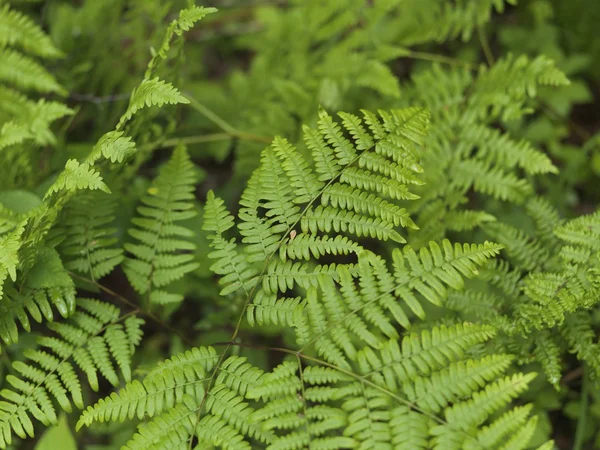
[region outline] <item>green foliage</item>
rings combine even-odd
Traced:
[[[0,1],[0,449],[49,448],[56,444],[91,449],[516,449],[591,448],[598,421],[600,257],[598,106],[593,94],[598,71],[594,5],[554,0],[390,0],[214,1],[219,10],[180,0]]]
[[[183,147],[176,147],[172,157],[148,190],[148,194],[140,198],[143,205],[136,209],[140,216],[131,220],[134,226],[127,231],[138,242],[125,244],[125,250],[133,256],[124,259],[123,269],[134,289],[141,294],[146,294],[151,302],[162,304],[180,301],[182,297],[155,289],[166,285],[199,267],[197,263],[193,262],[194,256],[189,251],[194,250],[195,246],[187,240],[192,234],[189,229],[175,224],[192,217],[196,214],[191,201],[194,197],[192,192],[196,177],[190,159]]]
[[[66,322],[50,324],[49,329],[56,333],[56,336],[43,336],[38,341],[39,349],[28,348],[24,353],[26,361],[17,361],[12,365],[16,375],[9,375],[5,378],[11,388],[3,389],[0,394],[3,399],[0,410],[0,445],[4,447],[11,442],[12,431],[21,438],[34,437],[33,418],[47,426],[57,423],[56,404],[64,411],[71,412],[72,408],[71,401],[78,409],[84,406],[81,383],[75,370],[75,365],[86,375],[88,384],[95,390],[99,389],[98,372],[114,386],[119,385],[119,378],[115,368],[117,367],[127,381],[131,376],[131,358],[134,348],[139,344],[140,338],[139,332],[140,320],[133,317],[126,318],[125,326],[118,324],[120,312],[116,307],[96,300],[86,299],[78,299],[79,310]]]

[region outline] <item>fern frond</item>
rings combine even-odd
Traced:
[[[422,247],[417,254],[412,248],[407,247],[402,251],[395,249],[393,253],[394,267],[394,274],[397,284],[396,295],[406,300],[417,315],[422,316],[421,307],[414,304],[414,295],[410,292],[413,290],[423,295],[426,300],[439,306],[446,295],[446,285],[456,290],[462,290],[464,285],[463,277],[470,278],[479,273],[476,266],[481,266],[490,258],[498,254],[503,247],[487,241],[483,244],[457,244],[453,246],[448,240],[444,240],[441,247],[433,241],[428,247]]]
[[[95,163],[100,157],[104,157],[114,163],[116,162],[121,163],[127,158],[135,152],[135,144],[130,137],[119,131],[111,131],[102,136],[98,141],[88,156],[86,160],[89,164]]]
[[[528,140],[513,141],[507,134],[503,134],[499,130],[493,129],[483,125],[477,125],[467,128],[461,136],[461,140],[467,147],[465,149],[478,146],[477,159],[481,159],[490,165],[497,165],[509,169],[516,167],[520,168],[526,173],[532,175],[547,173],[558,173],[558,169],[553,164],[549,157],[544,153],[534,148]]]
[[[64,169],[46,192],[44,199],[47,199],[53,195],[62,191],[72,192],[78,190],[85,189],[94,190],[98,189],[110,194],[110,189],[103,181],[98,171],[86,163],[80,163],[73,159],[71,159],[66,162]]]
[[[34,436],[32,418],[48,425],[57,422],[55,403],[63,410],[70,413],[72,409],[71,401],[79,408],[83,408],[84,404],[81,384],[75,370],[75,365],[85,373],[92,388],[98,390],[97,372],[103,373],[114,386],[119,384],[111,356],[127,380],[131,375],[131,362],[132,344],[138,344],[130,341],[118,322],[119,310],[115,307],[106,303],[88,299],[78,299],[79,310],[65,323],[53,323],[48,326],[57,336],[43,336],[38,339],[40,348],[36,350],[30,349],[25,352],[26,361],[16,361],[13,365],[16,374],[6,377],[11,387],[1,391],[0,395],[4,400],[0,405],[0,448],[5,448],[11,441],[11,430],[21,438]]]
[[[123,259],[123,250],[114,246],[118,239],[114,236],[116,229],[107,226],[115,219],[114,213],[116,206],[116,200],[111,196],[91,192],[80,195],[72,199],[65,209],[62,225],[66,236],[65,240],[61,243],[60,250],[64,258],[65,268],[91,276],[92,280],[96,280],[110,273]]]
[[[67,115],[73,114],[73,110],[58,102],[47,101],[40,99],[37,103],[29,102],[24,106],[23,110],[13,116],[13,120],[5,122],[0,130],[0,149],[1,149],[30,140],[39,145],[56,144],[56,138],[50,129],[51,123]]]
[[[48,35],[43,32],[41,28],[25,15],[15,10],[11,10],[8,4],[0,9],[0,48],[8,46],[17,46],[27,53],[33,54],[45,58],[55,58],[63,56],[62,52],[55,47]]]
[[[257,294],[252,303],[247,306],[247,317],[248,323],[252,326],[258,325],[261,326],[270,324],[294,327],[295,323],[295,315],[302,301],[301,297],[291,298],[279,298],[274,294],[267,294],[262,291]]]
[[[196,415],[195,407],[195,403],[191,397],[184,396],[183,401],[172,408],[157,416],[152,422],[140,425],[138,431],[126,445],[122,447],[122,450],[159,450],[167,448],[172,449],[179,449],[183,450],[188,447],[189,436],[193,435]]]
[[[19,257],[18,252],[20,245],[20,238],[24,228],[19,228],[8,234],[1,237],[0,242],[0,299],[2,299],[3,288],[5,281],[9,276],[13,283],[16,279],[17,275],[16,271],[19,263]]]
[[[31,330],[30,316],[35,322],[40,322],[44,319],[51,322],[54,318],[53,307],[64,319],[74,313],[75,305],[75,290],[73,282],[63,267],[58,254],[52,249],[44,247],[39,250],[36,262],[29,271],[23,285],[19,289],[15,286],[9,286],[4,289],[4,296],[0,304],[0,338],[4,344],[9,345],[18,341],[19,333],[17,322],[27,331]]]
[[[222,234],[234,226],[234,219],[227,211],[222,200],[214,196],[213,192],[209,191],[205,208],[203,229],[210,232],[211,246],[214,250],[208,256],[216,260],[211,266],[211,270],[222,277],[218,283],[223,286],[220,295],[226,295],[236,291],[241,288],[248,292],[256,280],[252,281],[257,272],[251,265],[247,263],[243,255],[238,252],[234,237],[228,241]],[[253,232],[249,229],[249,235]]]
[[[532,194],[531,185],[524,179],[519,179],[516,175],[506,172],[499,167],[493,168],[491,164],[471,159],[463,161],[457,164],[456,171],[457,180],[455,184],[465,191],[471,186],[476,191],[493,197],[499,199],[519,204],[521,203]]]
[[[279,255],[283,262],[288,259],[299,259],[310,260],[311,258],[318,259],[322,256],[327,255],[339,255],[358,254],[362,249],[362,247],[345,236],[338,235],[333,238],[326,236],[321,236],[309,235],[301,233],[296,235],[280,246],[279,251]]]
[[[140,110],[147,107],[157,106],[160,107],[166,104],[172,105],[181,103],[184,104],[190,103],[172,84],[164,81],[157,77],[152,79],[144,79],[137,88],[133,90],[129,105],[126,111],[121,117],[116,129],[119,130]]]
[[[200,7],[193,5],[186,9],[182,9],[179,13],[179,17],[171,22],[165,33],[162,43],[157,51],[153,50],[154,55],[148,64],[148,67],[145,74],[145,79],[148,80],[159,64],[161,60],[166,60],[173,41],[174,36],[182,36],[183,32],[188,31],[200,20],[207,15],[218,11],[214,8]]]
[[[549,258],[548,249],[541,244],[538,240],[519,229],[510,225],[498,222],[491,222],[483,225],[482,227],[485,232],[491,239],[505,246],[504,251],[517,268],[527,270],[533,270]]]
[[[470,106],[479,114],[491,117],[500,117],[504,120],[516,119],[528,112],[525,102],[528,97],[536,97],[538,86],[562,86],[571,84],[564,73],[557,68],[552,60],[542,54],[531,61],[525,54],[515,58],[510,55],[505,58],[496,62],[493,67],[489,69],[482,65],[472,95],[469,100]]]
[[[132,255],[126,257],[123,268],[132,285],[138,293],[148,295],[151,302],[158,303],[181,301],[180,296],[167,295],[162,291],[153,289],[162,287],[182,277],[187,273],[196,269],[199,265],[192,261],[194,256],[188,252],[195,249],[195,245],[188,240],[193,234],[190,230],[175,223],[194,217],[196,213],[192,201],[194,197],[192,192],[196,177],[193,165],[184,147],[177,147],[169,161],[162,169],[145,196],[141,200],[143,206],[139,206],[137,210],[140,216],[132,220],[134,227],[127,232],[138,242],[125,244],[125,249]]]
[[[31,58],[11,49],[0,49],[0,81],[4,82],[24,90],[31,90],[43,93],[55,92],[61,94],[65,93],[64,89],[60,86],[52,75],[41,65]]]
[[[212,347],[199,347],[173,357],[161,363],[146,376],[143,382],[135,380],[129,383],[117,393],[113,393],[110,397],[99,401],[96,405],[88,407],[82,414],[77,425],[78,429],[85,425],[89,425],[95,421],[103,422],[113,420],[123,421],[127,418],[131,419],[136,416],[141,419],[147,416],[151,417],[172,407],[186,396],[190,396],[196,401],[202,398],[204,391],[203,382],[207,380],[208,374],[218,360],[218,355]]]

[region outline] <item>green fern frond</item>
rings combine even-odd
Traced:
[[[600,216],[597,212],[590,215],[578,218],[558,226],[555,230],[556,235],[563,244],[558,254],[560,264],[552,271],[529,273],[525,280],[523,290],[529,301],[520,304],[517,312],[520,321],[538,329],[561,324],[568,315],[579,309],[588,309],[597,303],[600,286],[600,260],[597,253],[600,248],[597,241],[600,236]]]
[[[463,277],[470,278],[478,274],[477,266],[481,266],[490,258],[498,254],[503,247],[487,241],[483,244],[456,244],[452,245],[448,240],[444,240],[441,247],[433,241],[428,247],[422,247],[417,254],[412,248],[407,247],[402,251],[395,249],[393,253],[394,267],[394,274],[397,284],[396,295],[406,299],[407,303],[414,299],[413,290],[423,295],[426,300],[439,306],[446,295],[446,285],[456,290],[462,290],[464,286]],[[420,307],[410,303],[414,313],[419,315]]]
[[[64,89],[60,86],[52,75],[41,65],[31,58],[11,49],[0,49],[0,81],[4,82],[24,90],[31,90],[43,93],[55,92],[61,94],[65,93]]]
[[[529,141],[523,139],[517,142],[513,140],[506,134],[501,133],[499,130],[489,128],[483,125],[477,125],[467,128],[461,136],[461,141],[467,146],[465,149],[478,146],[477,158],[482,160],[491,165],[498,165],[505,168],[510,169],[517,167],[521,169],[526,173],[532,175],[547,173],[558,173],[558,169],[553,164],[549,157],[544,153],[534,148]]]
[[[262,291],[257,294],[252,303],[247,306],[247,320],[251,327],[257,325],[261,326],[271,324],[293,327],[296,322],[295,316],[302,301],[301,297],[291,298],[279,298],[274,294],[267,294]]]
[[[73,114],[73,110],[58,102],[49,102],[42,99],[36,103],[28,102],[23,109],[18,114],[14,114],[14,119],[6,122],[2,126],[0,130],[0,149],[31,140],[40,145],[56,144],[56,138],[50,129],[51,123],[63,117]]]
[[[64,219],[61,224],[66,237],[60,246],[60,251],[63,256],[65,268],[90,276],[94,280],[98,280],[112,271],[123,259],[123,250],[114,246],[118,239],[114,236],[116,229],[106,226],[113,222],[115,218],[116,201],[113,197],[95,192],[86,192],[71,199],[64,211]]]
[[[23,228],[19,228],[1,238],[0,243],[0,299],[2,299],[3,288],[5,281],[9,276],[13,283],[16,279],[17,275],[16,271],[19,263],[19,257],[18,252],[20,245],[20,237],[23,232]]]
[[[167,60],[174,36],[180,37],[185,31],[189,31],[195,24],[207,15],[218,11],[214,8],[200,7],[193,5],[186,9],[182,9],[179,13],[179,17],[171,22],[165,33],[162,43],[157,51],[153,49],[153,57],[149,62],[144,78],[148,80],[156,70],[161,60]]]
[[[564,223],[558,212],[551,203],[542,197],[534,197],[525,204],[525,208],[529,216],[533,219],[539,239],[547,245],[556,246],[556,241],[554,233],[554,230]]]
[[[530,184],[525,179],[520,179],[515,175],[511,173],[507,173],[503,170],[499,168],[493,168],[492,164],[471,159],[462,161],[456,165],[456,174],[457,178],[456,185],[465,193],[471,185],[475,191],[506,201],[518,204],[522,203],[527,198],[531,196],[532,192]]]
[[[57,58],[63,55],[61,51],[56,48],[49,37],[43,32],[41,28],[37,25],[27,16],[15,10],[11,10],[8,4],[0,9],[0,48],[8,46],[16,46],[28,53],[36,55],[45,58]]]
[[[486,114],[489,110],[489,117],[500,117],[504,120],[516,119],[528,112],[525,103],[528,97],[536,97],[538,86],[564,86],[570,84],[565,74],[557,68],[552,60],[542,54],[533,60],[524,55],[516,57],[510,56],[498,61],[489,69],[482,65],[472,95],[469,100],[469,107],[479,114]]]
[[[564,325],[560,327],[560,333],[564,338],[569,346],[570,350],[576,354],[579,360],[585,361],[592,379],[597,380],[600,376],[600,345],[597,339],[597,335],[592,324],[592,319],[587,312],[581,310],[566,316]]]
[[[326,236],[318,236],[301,233],[296,235],[280,246],[279,253],[281,260],[285,262],[288,259],[305,259],[303,260],[317,259],[325,255],[340,255],[357,254],[363,249],[360,245],[344,236],[338,235],[333,238]]]
[[[247,263],[243,255],[238,252],[234,237],[228,241],[223,237],[223,233],[234,226],[234,219],[227,211],[222,200],[214,196],[211,190],[208,194],[205,208],[203,229],[212,233],[209,237],[213,251],[207,256],[216,260],[210,267],[211,271],[221,276],[219,283],[222,287],[221,295],[227,295],[241,288],[248,292],[256,281],[252,279],[258,273],[251,265]]]
[[[75,311],[75,291],[74,284],[63,267],[58,254],[52,249],[44,247],[39,250],[37,260],[28,273],[23,286],[10,285],[4,289],[2,301],[0,303],[0,338],[6,346],[18,341],[19,333],[18,322],[25,331],[31,331],[30,317],[36,322],[42,322],[42,320],[52,321],[54,317],[53,308],[55,308],[64,319],[69,316]],[[9,268],[16,271],[16,266]]]
[[[129,105],[126,111],[121,117],[116,129],[119,130],[140,110],[147,107],[157,106],[160,107],[166,104],[172,105],[181,103],[184,104],[190,103],[172,84],[164,81],[157,77],[152,79],[144,79],[137,88],[133,90]]]
[[[4,400],[0,406],[0,448],[6,448],[11,442],[13,432],[21,438],[34,437],[33,419],[41,422],[47,426],[57,421],[56,404],[64,411],[72,412],[71,400],[78,409],[84,407],[81,383],[75,371],[75,365],[85,373],[92,388],[98,390],[98,371],[114,385],[118,385],[119,381],[114,365],[118,366],[127,381],[131,376],[131,362],[132,344],[138,344],[130,341],[121,324],[117,323],[120,311],[115,307],[104,302],[88,299],[77,299],[79,310],[65,323],[52,323],[49,327],[57,336],[43,336],[38,339],[39,349],[30,349],[25,352],[26,360],[13,363],[14,375],[8,375],[7,380],[11,387],[1,391],[0,395]],[[139,319],[128,318],[128,328],[138,327],[140,323]]]
[[[198,402],[204,394],[204,382],[208,379],[208,375],[218,360],[218,355],[212,347],[199,347],[173,357],[161,363],[148,374],[142,382],[135,380],[129,383],[117,393],[113,393],[110,397],[99,401],[96,405],[88,407],[82,414],[77,425],[78,429],[97,421],[101,422],[114,420],[123,421],[127,418],[137,417],[141,419],[147,416],[151,417],[180,403],[187,395]]]
[[[411,45],[428,42],[442,42],[453,39],[459,38],[463,41],[467,41],[471,38],[474,31],[489,21],[495,11],[501,14],[505,9],[507,4],[515,4],[517,0],[485,0],[474,2],[469,1],[447,2],[436,0],[428,0],[424,1],[414,0],[402,5],[404,6],[398,10],[404,16],[411,15],[411,17],[404,17],[398,23],[402,45]]]
[[[448,228],[453,231],[469,231],[477,228],[486,223],[495,221],[496,219],[494,216],[483,211],[473,211],[468,210],[464,211],[450,211],[444,216],[448,223]]]
[[[135,144],[130,137],[119,131],[111,131],[101,137],[96,144],[86,160],[90,164],[95,163],[100,157],[104,157],[114,163],[116,162],[121,163],[135,152]]]
[[[126,257],[123,268],[133,287],[141,294],[146,294],[152,303],[170,303],[181,300],[180,296],[170,294],[154,289],[165,286],[197,268],[199,264],[192,262],[193,256],[189,251],[195,250],[195,245],[187,239],[194,235],[189,229],[175,223],[194,217],[196,213],[192,202],[196,174],[192,163],[184,147],[177,147],[168,163],[161,169],[160,173],[148,190],[148,194],[142,197],[141,201],[143,205],[136,208],[140,216],[132,220],[134,228],[129,229],[129,234],[138,242],[125,244],[125,248],[132,256]]]
[[[110,194],[110,189],[102,180],[102,178],[98,171],[86,163],[79,163],[77,160],[71,159],[66,162],[64,169],[46,192],[44,199],[47,199],[53,195],[62,191],[72,192],[83,189],[96,190],[98,189]]]
[[[174,407],[157,416],[152,422],[140,425],[137,432],[127,444],[122,447],[122,450],[159,450],[167,448],[172,449],[187,449],[189,436],[193,434],[195,419],[195,403],[191,397],[183,396],[183,402],[179,403]]]
[[[560,349],[549,330],[543,330],[543,331],[535,334],[535,358],[541,365],[548,380],[557,390],[560,388],[559,383],[561,379],[562,368],[561,353]]]
[[[483,225],[482,227],[485,232],[491,239],[504,245],[504,251],[517,268],[527,270],[533,270],[549,258],[548,249],[541,244],[536,238],[531,236],[519,229],[510,225],[498,222],[491,222]]]

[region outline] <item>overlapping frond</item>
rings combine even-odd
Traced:
[[[494,413],[501,410],[533,377],[524,375],[504,376],[512,358],[507,355],[495,355],[474,359],[469,357],[469,348],[490,338],[495,333],[491,327],[464,324],[448,328],[442,327],[407,336],[401,341],[387,340],[379,350],[366,348],[358,352],[352,371],[331,365],[304,365],[290,358],[268,373],[253,367],[243,358],[232,356],[221,363],[214,349],[200,347],[161,364],[141,382],[134,381],[122,390],[85,411],[78,426],[89,425],[95,421],[122,420],[136,416],[150,418],[127,445],[127,449],[183,447],[194,434],[201,444],[246,449],[262,447],[298,449],[307,448],[397,448],[390,445],[404,443],[404,448],[443,449],[448,442],[456,449],[467,443],[475,448],[501,448],[503,435],[520,428],[506,418],[513,417],[521,423],[530,419],[530,407],[515,408],[495,421]],[[207,391],[209,380],[215,380]]]
[[[557,227],[554,232],[563,245],[558,253],[561,263],[558,270],[533,273],[529,274],[525,280],[524,292],[530,300],[519,308],[518,313],[523,324],[527,323],[534,328],[550,327],[562,323],[566,315],[580,309],[588,309],[597,303],[600,293],[600,267],[598,238],[600,238],[600,213],[596,213],[580,217]]]
[[[56,251],[45,247],[40,250],[36,262],[29,272],[25,282],[21,287],[11,284],[5,287],[0,297],[0,337],[2,344],[9,345],[18,341],[20,331],[18,325],[28,333],[31,329],[31,322],[53,321],[55,316],[54,309],[64,318],[69,316],[75,311],[75,288],[73,282],[64,268]],[[16,259],[6,270],[14,281],[16,274]],[[0,260],[0,264],[10,264],[10,261],[4,261]],[[10,245],[3,249],[10,252]],[[16,247],[13,240],[13,251]]]
[[[56,334],[38,338],[39,348],[25,350],[26,360],[13,363],[14,374],[8,375],[6,380],[10,386],[0,392],[3,400],[0,404],[0,448],[6,448],[11,443],[13,433],[23,439],[34,436],[33,419],[48,426],[57,422],[57,410],[72,411],[72,403],[78,408],[84,408],[82,385],[75,368],[85,374],[88,384],[96,391],[99,387],[98,372],[116,387],[119,383],[118,371],[128,381],[131,377],[131,356],[139,341],[137,332],[143,321],[132,316],[125,319],[125,324],[119,323],[119,310],[114,306],[96,300],[79,298],[77,302],[78,309],[67,322],[49,324],[49,329]]]
[[[211,347],[201,347],[162,363],[141,381],[135,381],[85,411],[78,426],[109,420],[146,419],[126,448],[186,447],[194,439],[201,445],[243,449],[258,448],[389,448],[407,435],[416,448],[442,448],[447,441],[459,445],[478,438],[476,428],[490,422],[524,387],[531,378],[523,375],[505,376],[512,359],[506,354],[477,355],[471,350],[489,339],[496,332],[492,326],[468,324],[438,327],[404,336],[402,329],[425,317],[426,304],[441,306],[451,291],[463,290],[465,278],[473,278],[503,247],[493,243],[453,245],[446,240],[416,249],[406,246],[392,250],[392,270],[385,259],[366,248],[359,238],[367,236],[382,241],[391,238],[401,245],[405,240],[397,228],[418,229],[401,203],[419,198],[410,191],[420,184],[419,148],[424,135],[427,115],[416,108],[374,114],[364,110],[363,117],[340,113],[341,125],[321,109],[317,129],[304,128],[305,141],[312,154],[315,169],[286,139],[278,138],[262,152],[261,163],[241,197],[238,223],[212,191],[208,192],[203,225],[211,244],[212,271],[220,277],[222,296],[237,293],[248,299],[243,311],[250,326],[294,329],[298,350],[272,349],[295,355],[266,374],[238,356],[219,355]],[[510,424],[498,422],[499,435],[509,432]],[[493,448],[500,448],[501,441],[486,435]],[[469,220],[490,221],[490,216],[480,215]],[[227,351],[235,342],[222,347]]]

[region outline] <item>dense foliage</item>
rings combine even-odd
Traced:
[[[600,212],[595,212],[600,192],[600,41],[596,39],[600,2],[581,0],[288,0],[218,0],[202,5],[182,0],[0,0],[0,449],[391,449],[600,449],[600,308]]]

